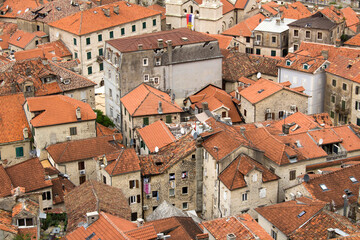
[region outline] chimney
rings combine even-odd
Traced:
[[[163,48],[164,47],[163,40],[164,39],[158,39],[158,48]]]
[[[164,30],[171,30],[171,23],[166,23],[166,29]]]
[[[281,20],[280,19],[276,19],[276,24],[279,25],[280,25]]]
[[[86,6],[87,8],[85,9],[91,9],[92,7],[92,3],[93,2],[89,1],[87,3],[86,1]]]
[[[173,63],[172,62],[172,42],[171,40],[167,40],[166,42],[167,44],[167,48],[168,54],[169,64]]]
[[[24,194],[25,192],[25,188],[23,187],[16,187],[16,188],[11,190],[11,194],[14,196],[18,196]]]
[[[118,15],[119,13],[119,5],[115,5],[113,8],[114,13]]]
[[[86,213],[87,224],[90,225],[96,221],[99,217],[99,213],[96,211],[92,212],[90,212]]]
[[[202,234],[197,234],[195,239],[198,240],[209,240],[209,236],[208,233],[204,233]]]
[[[284,124],[283,123],[282,128],[284,134],[289,134],[289,132],[290,126],[288,124]]]
[[[144,223],[144,219],[140,218],[139,217],[136,221],[137,223],[137,227],[142,227]]]
[[[326,61],[328,58],[328,50],[323,50],[322,49],[321,54]]]
[[[23,130],[23,133],[24,139],[28,139],[29,138],[28,129],[26,126]]]
[[[96,2],[97,6],[101,6],[102,4],[102,0],[96,0]]]
[[[76,110],[76,116],[77,120],[81,120],[81,112],[80,107],[77,107]]]
[[[230,234],[227,234],[226,239],[229,240],[236,240],[236,235],[232,233],[228,233]]]
[[[143,50],[143,44],[138,44],[138,50]]]
[[[86,3],[79,3],[80,12],[81,11],[83,11],[87,8]]]
[[[208,110],[209,110],[208,107],[208,103],[206,102],[202,102],[203,111]]]
[[[110,11],[109,7],[105,7],[101,10],[103,10],[104,14],[106,17],[110,17]]]
[[[240,127],[240,132],[244,137],[244,134],[246,130],[246,128],[244,127]]]
[[[158,113],[161,114],[163,113],[162,104],[161,100],[160,102],[159,100],[158,107]]]

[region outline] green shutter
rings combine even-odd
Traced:
[[[150,118],[147,117],[143,118],[143,124],[147,126],[148,124],[149,126],[149,119]]]
[[[88,60],[91,59],[91,52],[87,52],[87,58]]]
[[[111,40],[114,36],[114,35],[113,31],[110,31],[109,36]]]
[[[143,29],[146,29],[146,22],[143,22],[142,25]]]
[[[23,151],[23,147],[17,147],[16,150],[16,157],[23,157],[24,155]]]
[[[75,37],[73,40],[74,45],[77,45],[77,39]]]
[[[92,66],[88,67],[88,75],[91,75],[92,73],[92,67],[90,67]]]
[[[136,30],[136,25],[132,25],[132,32],[135,32]]]
[[[100,48],[99,51],[99,56],[103,56],[103,48]]]
[[[153,26],[156,26],[156,19],[153,19]]]
[[[172,123],[172,116],[171,115],[167,115],[166,118],[166,123]]]
[[[98,37],[98,41],[101,42],[102,40],[102,34],[99,34]]]
[[[125,28],[121,28],[121,35],[125,35]]]
[[[103,63],[100,63],[99,66],[100,71],[103,71]]]
[[[90,38],[86,38],[86,45],[90,45],[91,41],[90,42]]]

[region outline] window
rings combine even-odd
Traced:
[[[77,39],[75,38],[73,38],[73,43],[76,47],[77,43]]]
[[[298,218],[300,218],[306,214],[306,211],[303,211],[298,214]]]
[[[159,57],[155,58],[155,64],[156,66],[160,66],[161,64],[161,59],[162,58]]]
[[[306,38],[310,38],[310,31],[306,31]]]
[[[92,73],[92,66],[90,66],[86,69],[88,70],[88,75],[91,75]]]
[[[347,89],[347,84],[345,83],[343,83],[342,88],[345,92]]]
[[[18,219],[18,226],[20,227],[29,226],[33,226],[33,219],[31,218],[28,218],[24,219]]]
[[[156,19],[153,19],[153,26],[156,26]]]
[[[187,171],[183,171],[181,177],[182,175],[182,179],[184,179],[188,178],[188,172]]]
[[[250,43],[250,37],[246,37],[246,42],[249,43]]]
[[[345,110],[346,104],[346,103],[343,99],[341,102],[341,106],[342,110]]]
[[[355,110],[359,110],[360,112],[360,101],[355,101]]]
[[[247,193],[243,193],[242,196],[242,201],[247,201],[248,198]]]
[[[279,119],[282,119],[284,116],[284,111],[279,111]]]
[[[289,180],[295,180],[296,178],[296,170],[291,170],[289,173]]]
[[[276,56],[276,51],[275,50],[271,50],[271,56]]]
[[[171,115],[167,115],[166,118],[166,123],[169,123],[167,124],[172,123],[172,116]]]
[[[355,89],[355,93],[357,96],[360,92],[360,87],[358,86],[357,85]]]
[[[130,180],[129,183],[129,187],[130,189],[139,188],[139,180]]]
[[[265,198],[266,196],[266,188],[261,188],[259,191],[259,197],[261,198]]]
[[[23,157],[24,155],[23,147],[17,147],[16,150],[16,157]]]
[[[331,98],[331,103],[335,103],[336,99],[335,95],[332,95]]]
[[[222,114],[222,118],[226,118],[226,111],[223,111]]]
[[[143,22],[142,24],[142,28],[145,29],[146,29],[146,22]]]
[[[272,36],[272,43],[276,43],[276,37],[274,36]]]
[[[107,181],[106,180],[106,176],[103,176],[103,182],[105,185]]]
[[[99,63],[99,71],[103,71],[104,68],[103,63]]]
[[[308,70],[309,66],[307,64],[303,64],[303,68],[304,70]]]
[[[51,192],[49,191],[45,192],[43,192],[42,195],[42,200],[51,200]]]
[[[91,51],[89,52],[87,52],[87,60],[90,60],[91,58]]]
[[[332,86],[335,87],[336,87],[336,80],[334,78],[332,81]]]
[[[272,228],[271,231],[271,237],[275,240],[277,240],[277,232],[275,232]]]
[[[114,38],[114,32],[112,31],[109,32],[109,37],[110,39]]]
[[[252,175],[252,180],[253,182],[257,182],[257,174],[256,173]]]
[[[299,35],[299,31],[298,30],[294,30],[294,37],[298,37]]]
[[[149,74],[145,74],[144,77],[144,82],[148,82],[149,80]]]
[[[78,162],[78,170],[84,170],[85,168],[85,166],[84,161],[80,161],[82,162]]]
[[[294,51],[297,51],[299,47],[299,45],[295,44],[294,45]]]
[[[121,36],[124,36],[125,34],[125,28],[121,28]]]
[[[170,173],[169,176],[169,181],[171,181],[175,180],[175,173]]]
[[[90,45],[91,43],[91,41],[89,37],[87,38],[86,39],[86,45]]]
[[[188,194],[188,187],[182,187],[182,194]]]
[[[135,32],[136,30],[136,25],[132,25],[132,32]]]
[[[175,189],[169,189],[169,196],[173,197],[174,195],[175,197]]]
[[[74,52],[74,58],[77,59],[78,57],[78,53],[76,52]]]
[[[334,118],[334,112],[332,110],[330,113],[330,117],[333,118]]]
[[[99,34],[98,37],[98,42],[101,42],[102,40],[102,34]]]
[[[86,182],[86,176],[84,175],[82,176],[80,176],[79,179],[79,183],[80,185]]]
[[[318,32],[317,34],[317,38],[318,40],[322,40],[322,32]]]
[[[256,35],[256,39],[257,41],[261,41],[261,35]]]
[[[136,203],[136,196],[130,196],[129,199],[129,204],[133,204]]]
[[[148,58],[143,58],[143,66],[148,66]]]
[[[321,189],[324,191],[325,191],[329,190],[325,184],[320,184]]]
[[[154,84],[159,84],[159,77],[154,77]]]
[[[149,126],[149,119],[150,118],[147,117],[143,118],[143,125],[147,126],[148,124]]]
[[[247,112],[245,108],[244,110],[244,116],[246,117],[247,116]]]
[[[154,198],[158,198],[158,191],[152,191],[152,197]]]
[[[187,202],[183,202],[182,205],[183,210],[184,209],[188,209],[188,203]]]
[[[73,135],[77,135],[77,127],[71,127],[70,130],[70,135],[72,136]]]
[[[357,183],[358,182],[356,178],[352,176],[349,177],[352,183]]]
[[[103,56],[103,48],[99,48],[98,50],[99,56]]]
[[[289,60],[287,60],[286,63],[287,66],[290,66],[292,62]]]
[[[256,49],[256,55],[261,55],[261,49]]]
[[[131,221],[136,221],[138,217],[137,216],[137,212],[133,212],[135,213],[131,213]]]

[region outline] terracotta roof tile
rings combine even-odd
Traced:
[[[9,42],[11,35],[9,34],[2,34],[0,37],[1,41],[0,42],[0,46],[2,50],[10,49],[9,48]]]
[[[260,6],[262,7],[262,8],[274,16],[278,14],[278,11],[274,8],[275,7],[268,4],[264,4]]]
[[[17,61],[20,60],[36,58],[45,56],[48,60],[52,60],[54,57],[60,60],[65,57],[70,57],[73,55],[72,54],[61,40],[57,40],[57,41],[37,45],[37,48],[24,51],[19,51],[14,53],[15,58]]]
[[[158,48],[158,39],[163,39],[163,43],[164,47],[168,47],[167,46],[166,40],[172,40],[172,46],[178,46],[211,41],[216,41],[216,38],[204,33],[193,31],[187,28],[180,28],[164,31],[151,33],[134,36],[116,39],[107,41],[107,43],[115,48],[121,52],[129,52],[138,51],[138,45],[141,44],[143,45],[143,50],[156,49]],[[184,37],[188,39],[185,42],[183,39]]]
[[[127,200],[123,194],[121,189],[110,186],[94,180],[89,180],[74,189],[69,193],[65,197],[65,205],[67,212],[68,219],[68,223],[67,232],[71,232],[77,228],[79,222],[86,222],[85,216],[87,212],[99,211],[103,211],[121,218],[130,219],[131,211]]]
[[[351,38],[344,43],[345,45],[356,46],[358,46],[356,47],[360,46],[360,34],[357,34]]]
[[[75,186],[71,181],[66,178],[62,177],[59,177],[51,179],[52,185],[52,192],[53,204],[59,204],[64,202],[64,196],[68,193],[75,188]]]
[[[42,5],[40,1],[36,0],[5,0],[0,8],[0,9],[3,13],[0,17],[1,18],[15,18],[19,16],[24,13],[27,9],[32,9],[37,8],[37,7]],[[47,3],[48,1],[49,0],[44,0],[43,3]]]
[[[299,50],[293,53],[289,53],[285,58],[285,59],[278,63],[278,67],[286,68],[303,72],[306,72],[313,73],[319,69],[326,61],[322,56],[319,56],[313,57],[308,51],[299,49],[301,50]],[[307,66],[307,68],[304,67],[305,63]],[[289,66],[289,62],[290,60],[290,64]]]
[[[0,230],[7,232],[14,233],[12,234],[17,234],[18,232],[17,227],[13,225],[12,224],[12,216],[11,212],[10,212],[0,209]]]
[[[347,27],[355,33],[357,33],[357,26],[359,23],[360,22],[359,17],[358,17],[356,12],[350,7],[347,7],[340,10],[345,19],[346,23],[346,27]]]
[[[226,217],[202,222],[201,224],[217,240],[227,240],[227,234],[232,233],[238,238],[241,239],[256,240],[254,239],[270,240],[272,239],[270,235],[248,214],[242,214],[242,215]]]
[[[52,95],[54,96],[33,97],[27,98],[27,102],[29,107],[29,112],[41,112],[40,114],[32,118],[30,122],[32,126],[37,127],[49,126],[54,125],[67,123],[78,122],[76,115],[76,110],[78,106],[81,111],[81,121],[96,120],[96,114],[87,103],[62,95]]]
[[[111,153],[105,154],[108,164],[105,168],[105,172],[106,170],[108,172],[110,176],[114,176],[126,173],[140,171],[140,161],[133,147],[128,149],[122,149]]]
[[[244,20],[232,27],[228,29],[221,34],[225,35],[236,36],[241,36],[250,37],[252,33],[252,32],[265,18],[265,16],[261,13],[259,13],[255,15]]]
[[[281,14],[281,17],[286,18],[294,19],[298,19],[305,18],[311,16],[312,13],[309,11],[307,7],[300,2],[295,2],[290,4],[286,3],[285,2],[285,6],[278,7]]]
[[[114,141],[113,136],[109,135],[110,136],[104,136],[98,137],[79,140],[64,142],[51,145],[48,147],[46,149],[56,163],[60,163],[76,161],[86,159],[90,159],[97,156],[113,152],[120,149],[123,146]]]
[[[341,145],[349,152],[357,150],[360,148],[360,139],[358,134],[357,136],[354,132],[352,127],[347,125],[343,125],[343,126],[334,127],[333,129],[336,133],[342,140]]]
[[[34,33],[26,32],[21,30],[17,30],[10,38],[8,42],[10,44],[18,47],[23,49],[36,37],[40,37],[46,35],[44,32],[32,32]]]
[[[54,22],[48,24],[52,27],[58,28],[76,35],[82,35],[87,34],[109,28],[114,27],[119,25],[154,16],[162,14],[161,12],[153,10],[134,4],[130,4],[123,1],[117,2],[105,5],[78,12]],[[103,10],[106,6],[110,11],[110,17],[105,16]],[[115,14],[113,10],[115,5],[119,5],[119,14]],[[96,21],[92,20],[96,19]]]
[[[176,139],[167,126],[163,121],[159,120],[151,124],[140,129],[137,129],[137,131],[148,148],[152,153],[154,152],[156,147],[161,148],[171,143],[176,141]]]
[[[166,19],[165,12],[166,14],[166,8],[161,6],[158,4],[154,4],[147,7],[148,8],[152,10],[156,10],[155,11],[161,12],[161,19]]]
[[[9,176],[5,170],[3,166],[4,165],[0,165],[0,180],[2,184],[2,187],[0,189],[0,197],[10,196],[11,194],[12,189],[13,189],[11,180]]]
[[[23,129],[28,127],[29,139],[31,138],[31,133],[23,108],[23,103],[26,101],[22,93],[16,94],[4,96],[0,96],[0,143],[6,143],[24,140]]]
[[[233,39],[233,38],[229,36],[226,36],[218,34],[208,34],[212,37],[216,38],[218,40],[219,44],[219,48],[222,49],[228,49],[232,47],[234,46],[231,46],[231,43]]]
[[[247,186],[247,184],[244,177],[251,171],[255,169],[262,172],[262,182],[264,183],[272,181],[279,179],[280,178],[262,165],[251,158],[245,155],[241,155],[235,159],[231,164],[220,173],[219,178],[230,191],[245,187]]]
[[[235,8],[238,9],[244,9],[249,1],[250,0],[237,0],[235,4]]]
[[[119,142],[122,142],[123,138],[121,133],[116,129],[111,129],[102,125],[98,123],[96,123],[96,127],[97,135],[95,135],[99,137],[102,136],[107,136],[111,135],[116,138],[114,139]]]
[[[153,115],[157,115],[159,114],[158,110],[159,102],[163,103],[162,104],[162,114],[177,113],[184,112],[176,103],[172,103],[169,95],[163,92],[143,83],[121,98],[122,103],[132,117],[140,116]]]
[[[259,208],[255,209],[258,213],[276,227],[283,233],[288,236],[294,231],[300,227],[305,223],[311,218],[318,213],[325,207],[326,203],[321,201],[313,200],[303,197],[293,201],[289,201]],[[299,215],[304,211],[306,212],[300,218]]]
[[[333,6],[329,6],[331,7],[327,7],[321,10],[320,12],[327,17],[327,18],[336,23],[340,23],[344,21],[344,17],[341,11]]]

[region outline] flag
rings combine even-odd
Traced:
[[[190,30],[194,30],[194,23],[195,15],[193,14],[188,14],[186,15],[187,23],[187,28],[192,29]]]

